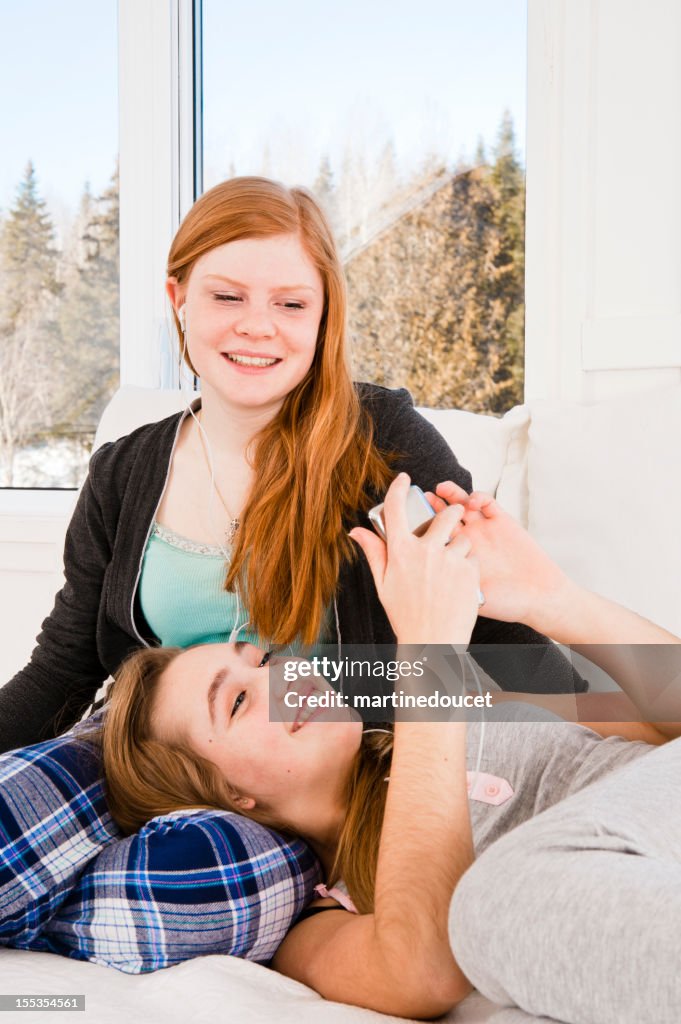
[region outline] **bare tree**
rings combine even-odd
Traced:
[[[15,459],[18,451],[36,438],[37,430],[48,420],[50,392],[48,368],[45,364],[43,338],[40,321],[28,320],[8,325],[4,318],[0,327],[0,485],[11,487],[15,484],[14,471]]]

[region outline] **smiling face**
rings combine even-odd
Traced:
[[[283,234],[262,238],[245,238],[218,246],[201,256],[192,267],[188,281],[180,284],[172,277],[168,279],[167,292],[177,311],[184,306],[187,349],[193,366],[202,383],[202,393],[209,397],[212,392],[227,406],[278,411],[284,399],[304,378],[313,362],[324,304],[324,287],[321,275],[304,248],[298,234]]]
[[[238,795],[237,804],[245,811],[257,808],[290,827],[298,834],[314,839],[325,835],[332,819],[344,816],[343,796],[348,775],[361,741],[362,723],[349,715],[341,722],[337,710],[316,715],[300,727],[284,703],[287,687],[283,681],[270,689],[265,652],[250,644],[211,644],[190,648],[175,658],[162,674],[152,716],[155,738],[168,743],[183,742],[199,755],[214,763]]]

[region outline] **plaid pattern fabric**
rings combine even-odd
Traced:
[[[96,749],[71,737],[61,737],[0,756],[0,944],[10,945],[30,943],[75,886],[84,865],[121,834],[108,812],[101,780],[101,762]]]
[[[108,965],[128,973],[141,973],[169,966],[191,957],[216,953],[231,954],[261,962],[268,961],[321,880],[319,865],[308,847],[298,840],[289,841],[250,820],[225,811],[181,811],[151,820],[137,835],[123,838],[107,809],[101,776],[101,758],[96,748],[74,735],[68,735],[0,756],[0,945],[51,952]]]
[[[320,880],[318,864],[308,848],[300,841],[289,842],[252,821],[228,812],[192,811],[154,819],[140,833],[108,847],[86,869],[77,887],[30,946],[114,967],[126,973],[140,973],[167,967],[192,957],[218,953],[234,955],[259,962],[269,961]]]

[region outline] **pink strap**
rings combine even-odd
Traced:
[[[314,891],[322,898],[333,898],[343,906],[347,910],[355,914],[359,913],[350,897],[339,889],[335,887],[329,889],[323,884],[315,886]]]
[[[488,773],[467,771],[467,786],[469,798],[492,805],[499,805],[505,802],[514,794],[514,790],[506,779]]]

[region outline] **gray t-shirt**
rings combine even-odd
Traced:
[[[524,701],[500,703],[485,713],[483,745],[479,779],[475,779],[482,725],[479,721],[469,722],[467,728],[467,769],[474,788],[470,793],[469,805],[476,856],[507,832],[621,766],[655,749],[652,745],[619,737],[603,738],[587,727],[565,721],[547,710]],[[506,781],[514,792],[507,796],[506,788],[487,774]]]

